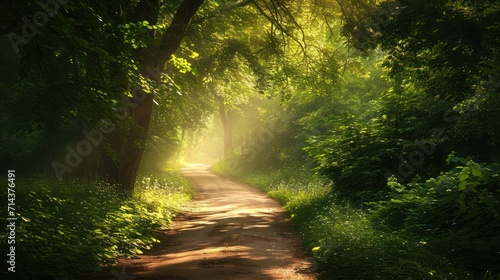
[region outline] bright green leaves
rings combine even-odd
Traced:
[[[137,248],[134,248],[131,250],[137,254],[143,254],[143,250],[142,252],[141,250]]]
[[[199,57],[199,54],[197,52],[193,52],[188,56],[193,59],[194,59],[198,57]]]
[[[132,50],[140,49],[149,46],[156,44],[156,43],[150,33],[153,30],[160,33],[166,30],[168,26],[166,23],[162,23],[154,25],[151,24],[147,21],[142,21],[140,22],[130,22],[123,24],[119,24],[115,26],[111,24],[107,24],[107,32],[114,31],[116,37],[120,37],[121,41]]]
[[[122,25],[118,25],[118,30],[122,31],[123,42],[129,45],[133,49],[145,48],[150,43],[151,39],[148,33],[149,30],[154,28],[146,21],[136,23],[130,22]]]
[[[397,179],[393,176],[392,176],[388,178],[387,186],[391,188],[393,190],[399,193],[403,192],[405,190],[405,186],[397,182]]]
[[[475,177],[480,177],[482,176],[482,172],[481,169],[474,169],[473,168],[472,173]]]
[[[470,157],[464,158],[457,157],[455,152],[452,152],[447,158],[446,162],[449,164],[461,164],[455,168],[460,171],[458,177],[459,181],[458,186],[460,190],[466,190],[469,186],[473,190],[476,186],[481,185],[488,184],[489,180],[496,177],[491,174],[492,170],[491,167],[486,167],[482,165],[475,163]]]
[[[314,253],[319,252],[321,250],[321,246],[315,246],[317,247],[314,247],[310,250]]]
[[[177,55],[172,55],[170,62],[173,66],[177,68],[179,72],[184,74],[189,72],[192,73],[193,73],[193,69],[191,67],[191,63],[189,63],[186,59],[175,56]],[[193,58],[197,57],[197,53],[193,53],[192,58]]]
[[[36,180],[31,181],[25,180],[19,185],[25,187],[16,191],[20,194],[19,211],[23,213],[16,229],[19,254],[25,256],[25,268],[19,272],[19,277],[29,279],[45,278],[49,279],[76,279],[89,272],[98,270],[100,265],[111,264],[119,257],[141,254],[159,241],[154,236],[154,230],[169,225],[175,212],[189,201],[191,195],[188,183],[179,174],[171,172],[163,172],[159,174],[154,174],[147,178],[141,178],[134,197],[127,196],[114,187],[103,183],[59,182]]]

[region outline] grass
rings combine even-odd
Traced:
[[[18,178],[16,182],[16,211],[18,219],[16,226],[16,279],[77,279],[94,271],[99,271],[101,266],[112,264],[120,257],[133,257],[148,249],[158,241],[155,237],[155,230],[168,227],[174,214],[190,200],[192,193],[188,182],[176,172],[157,172],[140,176],[136,186],[136,191],[132,197],[126,195],[113,186],[100,182],[70,181],[58,182],[53,180]],[[2,252],[7,252],[6,238],[2,238]],[[2,191],[1,200],[6,201],[6,194]],[[3,223],[7,223],[4,217]]]
[[[331,186],[320,178],[298,174],[294,170],[262,171],[242,172],[238,175],[238,179],[267,192],[269,196],[277,200],[284,208],[290,216],[301,235],[304,246],[314,257],[321,275],[320,279],[478,279],[478,276],[462,269],[459,264],[432,248],[425,242],[416,238],[380,229],[367,210],[356,208],[341,200],[330,192]],[[217,165],[215,171],[223,173],[224,165]],[[480,279],[498,279],[491,275],[485,275]]]

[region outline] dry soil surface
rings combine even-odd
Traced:
[[[251,280],[266,279],[317,279],[311,269],[312,265],[304,256],[298,242],[298,238],[285,217],[278,203],[257,190],[250,187],[218,176],[209,171],[209,165],[189,165],[182,169],[183,174],[192,181],[197,195],[191,207],[185,212],[177,217],[172,230],[160,232],[160,243],[137,259],[120,261],[117,265],[88,279],[97,279],[138,280],[142,279],[203,280],[247,279]]]

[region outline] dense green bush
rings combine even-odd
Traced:
[[[305,149],[316,165],[315,170],[335,181],[335,191],[345,196],[359,198],[361,191],[369,190],[376,193],[385,183],[384,175],[390,166],[397,166],[397,153],[401,146],[401,139],[388,139],[381,133],[381,123],[379,119],[375,118],[369,121],[364,121],[348,115],[338,116],[331,115],[325,120],[333,129],[326,134],[309,137]]]
[[[188,183],[176,173],[158,173],[151,177],[142,177],[138,182],[136,193],[131,197],[113,186],[98,182],[94,183],[76,181],[58,182],[46,179],[18,179],[16,186],[16,212],[19,220],[16,229],[16,279],[69,279],[81,277],[86,273],[100,270],[99,266],[114,263],[118,257],[132,257],[150,248],[156,241],[155,230],[168,226],[174,213],[189,200],[191,193]],[[6,238],[2,238],[2,251],[6,252]],[[6,200],[4,193],[1,199]]]
[[[406,235],[414,236],[443,252],[464,260],[463,264],[471,270],[484,270],[500,271],[500,238],[500,195],[498,191],[500,184],[500,166],[496,164],[479,164],[468,158],[464,159],[451,154],[448,158],[447,162],[456,166],[434,178],[428,179],[424,182],[416,181],[412,183],[404,184],[399,183],[392,177],[387,184],[391,189],[386,200],[369,203],[372,217],[382,226],[389,230],[397,230]]]
[[[304,246],[314,257],[317,268],[321,273],[320,279],[473,279],[482,275],[479,271],[476,275],[461,268],[462,263],[460,258],[445,254],[417,236],[378,226],[378,216],[373,213],[350,205],[348,201],[332,194],[330,183],[318,177],[285,170],[268,170],[262,171],[242,171],[238,177],[242,180],[267,192],[269,196],[280,202],[284,207],[300,234]]]

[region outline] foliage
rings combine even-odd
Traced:
[[[315,136],[311,136],[307,141],[309,145],[304,148],[317,165],[316,170],[331,178],[336,182],[335,191],[346,195],[354,196],[361,191],[370,190],[376,190],[376,186],[383,184],[385,170],[384,166],[387,165],[396,154],[397,140],[386,139],[380,135],[377,125],[377,119],[370,120],[367,125],[353,116],[337,116],[333,115],[325,121],[336,129],[322,135]]]
[[[92,177],[97,173],[98,161],[107,161],[109,171],[116,167],[116,159],[123,157],[119,169],[132,162],[136,171],[144,147],[148,165],[158,168],[177,158],[187,143],[197,143],[214,158],[217,150],[215,143],[224,128],[226,146],[236,149],[217,167],[231,175],[240,175],[265,189],[289,211],[323,270],[337,278],[443,279],[481,276],[498,278],[498,217],[500,113],[500,43],[500,7],[498,1],[429,0],[247,1],[207,1],[178,37],[170,36],[167,45],[185,35],[185,41],[169,61],[171,68],[153,78],[146,68],[155,64],[160,51],[177,49],[178,45],[158,50],[160,40],[150,35],[174,29],[169,28],[181,1],[162,1],[158,7],[140,5],[157,1],[80,1],[62,4],[35,36],[13,53],[7,38],[0,39],[0,90],[4,93],[0,108],[0,166],[30,174],[51,171],[50,163],[66,156],[64,148],[83,139],[82,130],[107,122],[118,129],[106,137],[97,154],[86,158],[87,172],[73,172],[74,176]],[[68,271],[78,272],[146,248],[154,242],[151,231],[169,221],[175,202],[186,200],[185,190],[173,190],[164,201],[165,182],[141,180],[140,191],[130,198],[103,183],[55,183],[44,179],[24,182],[20,233],[29,237],[22,240],[34,255],[23,255],[32,264],[38,257],[49,277],[60,277]],[[22,28],[16,19],[40,11],[32,1],[21,1],[1,9],[9,11],[0,33]],[[134,85],[155,98],[151,122],[134,109]],[[245,172],[259,172],[284,168],[274,175],[251,176]],[[448,157],[448,166],[444,161],[452,151],[469,158]],[[135,172],[107,172],[115,173],[134,178]],[[204,134],[205,144],[194,138]],[[152,18],[142,19],[142,10]],[[311,180],[309,170],[317,172]],[[220,124],[213,119],[219,113]]]
[[[30,1],[7,4],[4,11],[15,16],[11,25],[7,20],[2,27],[2,34],[17,34],[31,30],[34,34],[24,43],[13,49],[6,37],[1,39],[2,72],[10,68],[12,72],[1,79],[2,91],[6,93],[0,105],[2,111],[0,137],[6,144],[0,151],[1,163],[28,172],[53,173],[51,162],[64,160],[66,146],[84,140],[83,129],[90,130],[104,124],[113,128],[104,134],[101,142],[91,155],[85,158],[88,173],[94,174],[99,173],[103,179],[114,181],[112,169],[134,162],[132,152],[118,152],[129,147],[143,149],[148,126],[137,122],[137,114],[132,113],[144,100],[153,95],[157,105],[150,139],[174,140],[179,127],[192,120],[188,115],[203,112],[203,102],[199,102],[195,93],[185,98],[178,98],[179,87],[168,74],[161,74],[164,65],[154,68],[160,82],[153,81],[148,59],[159,53],[156,49],[160,40],[150,35],[165,33],[181,1],[169,1],[149,10],[143,7],[145,3],[138,1],[110,1],[103,3],[81,0],[59,5],[56,1],[47,4]],[[48,19],[40,28],[21,26],[19,22],[30,20],[28,15],[44,14]],[[186,59],[174,56],[171,61],[176,72],[187,72],[191,67]],[[39,8],[52,9],[49,17]],[[71,174],[80,177],[89,175],[78,171]],[[121,160],[121,165],[117,164],[121,156],[130,158]],[[169,148],[179,149],[175,142]],[[186,106],[197,102],[201,106]]]
[[[191,191],[187,182],[175,173],[158,173],[151,176],[143,176],[138,183],[139,187],[132,198],[117,188],[101,182],[69,181],[60,183],[49,179],[18,179],[16,186],[16,211],[18,215],[18,223],[16,229],[16,256],[20,267],[16,271],[16,275],[23,279],[77,279],[90,272],[100,270],[99,266],[113,264],[118,258],[135,256],[150,248],[159,241],[154,237],[157,229],[168,227],[174,214],[191,198]],[[2,238],[2,248],[6,252],[7,238]],[[1,194],[2,199],[6,200],[5,192]]]
[[[454,129],[453,142],[475,143],[477,146],[474,152],[490,155],[489,150],[496,151],[496,143],[498,139],[498,126],[488,121],[497,117],[498,111],[490,106],[498,106],[499,76],[497,59],[500,51],[498,43],[499,19],[499,7],[496,1],[388,1],[377,9],[381,12],[385,9],[399,9],[393,16],[380,18],[371,22],[377,26],[374,41],[388,52],[384,65],[388,68],[390,76],[407,91],[413,87],[421,97],[429,100],[430,111],[439,112],[430,104],[432,100],[437,103],[450,102],[449,107],[445,107],[440,111],[454,110],[453,119],[457,120],[456,115],[461,115]],[[418,17],[410,16],[418,13]],[[405,96],[407,92],[399,92]]]
[[[264,171],[244,171],[239,174],[238,178],[267,192],[269,196],[280,202],[290,216],[300,234],[304,245],[314,257],[317,268],[321,273],[320,279],[475,279],[472,273],[461,268],[466,261],[457,256],[449,257],[444,247],[437,248],[430,246],[417,236],[380,227],[377,222],[377,216],[371,212],[351,206],[346,200],[331,194],[329,190],[331,186],[323,179],[303,173],[299,174],[294,169],[284,170],[275,170],[269,169]],[[431,234],[427,242],[431,242]],[[434,241],[439,242],[439,238]]]
[[[10,86],[1,103],[3,128],[2,137],[12,139],[9,149],[15,151],[24,148],[19,155],[14,154],[5,159],[11,164],[35,172],[48,171],[50,164],[67,144],[77,139],[82,129],[96,126],[104,119],[116,125],[121,122],[117,108],[126,107],[123,103],[130,91],[127,87],[140,79],[136,62],[132,60],[131,54],[135,44],[131,40],[140,30],[147,30],[145,25],[123,24],[115,21],[105,12],[107,7],[85,1],[76,1],[67,4],[49,20],[42,30],[29,40],[29,44],[21,45],[17,54],[7,47],[2,50],[2,56],[12,56],[14,68],[11,74],[16,79]],[[22,15],[32,15],[38,10],[34,3],[22,2],[11,8]],[[28,139],[21,148],[18,139]],[[9,42],[2,38],[3,44]],[[131,7],[124,7],[127,11]],[[15,34],[19,30],[12,30]]]
[[[394,177],[389,180],[388,185],[391,189],[386,200],[371,202],[371,213],[381,227],[388,227],[388,230],[399,230],[405,235],[411,235],[436,248],[462,259],[465,266],[472,270],[487,271],[485,270],[500,271],[498,252],[500,248],[498,237],[500,233],[500,197],[498,191],[500,181],[498,164],[480,164],[469,159],[460,158],[451,154],[448,159],[448,163],[455,165],[452,169],[424,182],[415,181],[405,185],[397,182]]]

